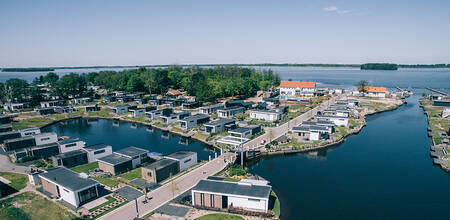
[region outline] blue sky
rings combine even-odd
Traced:
[[[0,67],[57,66],[119,65],[225,63],[355,63],[378,62],[413,63],[450,63],[450,0],[397,0],[393,1],[381,0],[339,0],[255,1],[235,0],[219,1],[213,0],[185,1],[158,0],[137,1],[91,0],[87,1],[79,0],[67,1],[63,0],[45,1],[0,0]]]

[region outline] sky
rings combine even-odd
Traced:
[[[335,63],[354,64],[370,62],[386,62],[412,64],[450,63],[450,0],[298,0],[294,1],[208,0],[177,1],[167,0],[118,1],[114,0],[28,0],[0,0],[0,67],[88,66],[101,65],[205,64],[254,63]]]

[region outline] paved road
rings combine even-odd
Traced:
[[[245,143],[243,147],[246,149],[253,149],[258,148],[263,140],[267,143],[270,141],[269,135],[271,130],[273,135],[272,141],[273,140],[287,133],[292,127],[297,126],[303,122],[315,116],[317,112],[323,110],[340,98],[342,96],[337,96],[339,97],[334,97],[322,103],[318,106],[308,111],[284,124],[277,127],[264,127],[265,133],[262,135]]]
[[[22,166],[17,165],[10,162],[8,156],[4,155],[5,154],[0,154],[0,171],[3,172],[9,172],[20,173],[24,174],[29,168]]]
[[[171,183],[164,185],[149,193],[148,196],[152,198],[146,205],[141,202],[144,201],[144,196],[138,198],[139,216],[142,216],[156,209],[190,189],[198,183],[201,179],[205,179],[210,176],[222,170],[227,165],[224,161],[225,154],[213,160],[190,172],[174,180],[175,185],[176,185],[178,189],[173,195],[172,188],[173,188]],[[133,219],[136,215],[136,211],[135,202],[133,201],[101,217],[100,219],[111,220],[126,220]]]

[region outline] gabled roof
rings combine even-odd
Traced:
[[[259,198],[263,198],[268,199],[270,195],[271,190],[271,186],[253,185],[249,183],[239,183],[226,181],[210,180],[202,180],[191,190],[197,191],[210,192],[214,193],[229,194],[239,196],[245,196]]]
[[[280,86],[281,87],[301,88],[314,88],[316,87],[316,83],[315,82],[301,81],[281,81]]]
[[[378,87],[370,86],[366,86],[365,89],[366,92],[382,93],[386,92],[386,88],[384,87]],[[360,91],[361,91],[361,88],[357,89]]]
[[[56,168],[45,173],[39,174],[41,177],[71,190],[74,191],[78,191],[98,184],[98,182],[94,180],[88,178],[84,178],[80,176],[81,175],[77,173],[66,168]]]

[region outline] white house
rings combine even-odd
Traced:
[[[9,111],[17,111],[21,110],[25,108],[25,104],[23,103],[7,103],[3,105],[4,110]]]
[[[64,101],[60,100],[53,100],[51,101],[46,101],[40,102],[41,109],[42,108],[47,108],[51,107],[60,106],[64,105]]]
[[[278,110],[250,110],[249,116],[251,119],[255,119],[260,120],[267,121],[271,122],[281,120],[283,112],[282,112]]]
[[[21,135],[21,137],[30,136],[36,135],[41,133],[40,128],[26,128],[28,129],[23,129],[19,131]]]
[[[178,161],[179,167],[179,171],[182,171],[187,169],[197,164],[197,153],[195,152],[181,150],[176,152],[175,152],[164,157],[166,158]]]
[[[42,187],[44,191],[51,194],[77,208],[82,205],[90,201],[98,196],[98,190],[97,188],[99,184],[98,182],[87,177],[70,170],[70,169],[60,167],[40,174],[39,173],[40,180],[41,178]]]
[[[348,126],[348,117],[336,116],[330,116],[318,115],[314,118],[327,120],[332,122],[337,126]]]
[[[145,110],[146,112],[145,108],[137,108],[139,109],[134,109],[128,110],[131,112],[131,116],[133,117],[137,117],[145,115]]]
[[[82,141],[78,139],[67,139],[69,140],[58,141],[57,143],[59,148],[59,152],[62,153],[70,152],[75,150],[79,150],[85,147],[85,142]]]
[[[133,146],[129,146],[131,147],[124,148],[115,152],[115,154],[120,155],[120,156],[132,159],[132,167],[134,170],[137,166],[141,165],[142,161],[143,163],[147,157],[147,153],[150,151],[140,148],[135,147]]]
[[[87,153],[88,161],[88,163],[92,163],[97,161],[98,158],[104,157],[112,154],[112,147],[113,146],[102,143],[100,144],[90,145],[83,148]]]
[[[269,201],[271,190],[271,186],[252,182],[241,181],[239,182],[232,182],[219,180],[205,179],[207,180],[202,180],[191,190],[192,196],[192,205],[198,207],[203,207],[219,209],[238,208],[250,211],[266,213],[269,209]]]
[[[366,86],[365,89],[365,96],[372,97],[385,98],[387,94],[387,89],[384,87],[378,87],[370,86]],[[362,91],[361,88],[359,89],[360,93]]]
[[[245,112],[245,108],[243,107],[228,107],[230,108],[218,109],[217,111],[218,117],[223,118],[229,118],[237,114],[243,113]]]
[[[128,112],[128,106],[116,106],[112,108],[111,108],[113,112],[113,113],[118,114],[123,114]]]
[[[45,133],[42,133],[34,135],[35,141],[35,142],[37,146],[42,145],[53,143],[56,143],[58,141],[57,134],[54,132],[49,132]]]
[[[300,81],[281,81],[280,86],[280,99],[289,100],[305,100],[309,99],[313,97],[316,90],[316,83],[314,82]]]

